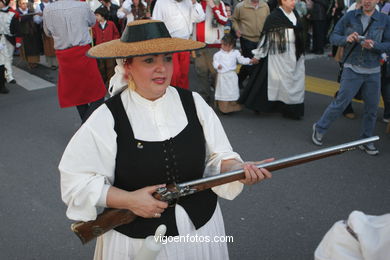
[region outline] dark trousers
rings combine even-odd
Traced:
[[[313,52],[320,54],[324,52],[325,41],[326,33],[326,20],[321,20],[319,21],[312,21],[313,29]]]
[[[244,57],[253,58],[253,55],[251,51],[256,48],[257,48],[258,43],[250,41],[242,37],[240,38],[240,42],[242,53],[242,54]],[[238,75],[239,83],[239,87],[242,88],[243,88],[242,82],[251,74],[252,70],[252,66],[246,65],[242,65],[240,69],[240,71]]]
[[[5,65],[0,65],[0,93],[5,94],[9,92],[7,88],[5,86],[6,79],[5,78]]]
[[[89,104],[85,104],[77,106],[77,109],[83,124],[86,121],[96,108],[97,109],[104,101],[104,97],[102,98]]]
[[[0,65],[0,89],[3,89],[5,85],[5,67],[4,65]]]
[[[388,77],[384,77],[383,79],[382,77],[381,91],[382,97],[384,104],[384,111],[383,118],[388,119],[390,119],[390,78]]]

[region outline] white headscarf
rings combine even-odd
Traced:
[[[117,64],[115,68],[115,73],[111,78],[109,84],[109,89],[108,89],[110,96],[113,96],[119,93],[124,90],[128,85],[128,83],[125,78],[124,59],[116,59]]]

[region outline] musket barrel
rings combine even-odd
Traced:
[[[132,222],[137,216],[132,212],[128,210],[118,209],[107,209],[106,211],[98,215],[96,220],[85,222],[79,222],[72,225],[72,229],[84,244],[96,237],[120,225]],[[282,159],[271,162],[255,165],[259,168],[265,168],[271,171],[285,168],[311,161],[342,153],[355,148],[360,145],[380,140],[378,136],[373,137],[367,138],[327,148]],[[189,190],[185,188],[190,188],[195,192],[214,187],[223,184],[244,178],[244,174],[243,169],[237,170],[208,177],[175,185],[175,190]],[[182,194],[182,196],[190,195],[191,193],[186,194]],[[155,192],[153,196],[158,196]]]
[[[258,168],[271,168],[275,166],[283,164],[292,163],[299,160],[303,160],[309,158],[323,158],[320,156],[326,157],[327,154],[340,153],[346,152],[349,149],[355,148],[360,145],[370,143],[379,140],[379,136],[374,136],[372,137],[366,138],[326,148],[314,151],[293,156],[281,159],[266,163],[258,164],[255,166]],[[214,176],[207,177],[200,179],[183,183],[178,184],[179,187],[193,186],[230,177],[244,173],[242,169],[232,171],[228,172],[219,174]]]

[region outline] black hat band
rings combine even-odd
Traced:
[[[171,38],[171,37],[167,29],[164,24],[165,23],[159,22],[155,22],[151,23],[147,23],[129,26],[127,26],[121,37],[121,41],[124,42],[136,42],[154,39],[159,38]]]

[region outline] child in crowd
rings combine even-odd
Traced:
[[[103,8],[99,8],[94,11],[97,20],[96,24],[92,27],[92,31],[94,42],[96,45],[116,39],[120,39],[120,35],[117,28],[114,23],[114,22],[107,20],[109,14],[107,10]],[[107,88],[110,78],[114,75],[115,59],[98,59],[98,66],[104,82]]]
[[[232,14],[231,10],[231,6],[227,3],[225,3],[225,7],[226,13],[228,20],[226,24],[225,23],[224,32],[226,34],[230,34],[232,29],[232,23],[231,16]]]
[[[218,109],[224,114],[225,114],[241,110],[241,106],[236,102],[239,98],[239,94],[238,77],[236,71],[237,63],[245,65],[257,63],[257,59],[244,58],[238,50],[234,49],[236,40],[231,34],[226,34],[221,40],[221,50],[214,54],[213,59],[213,65],[217,72],[217,79],[215,91],[215,98]]]

